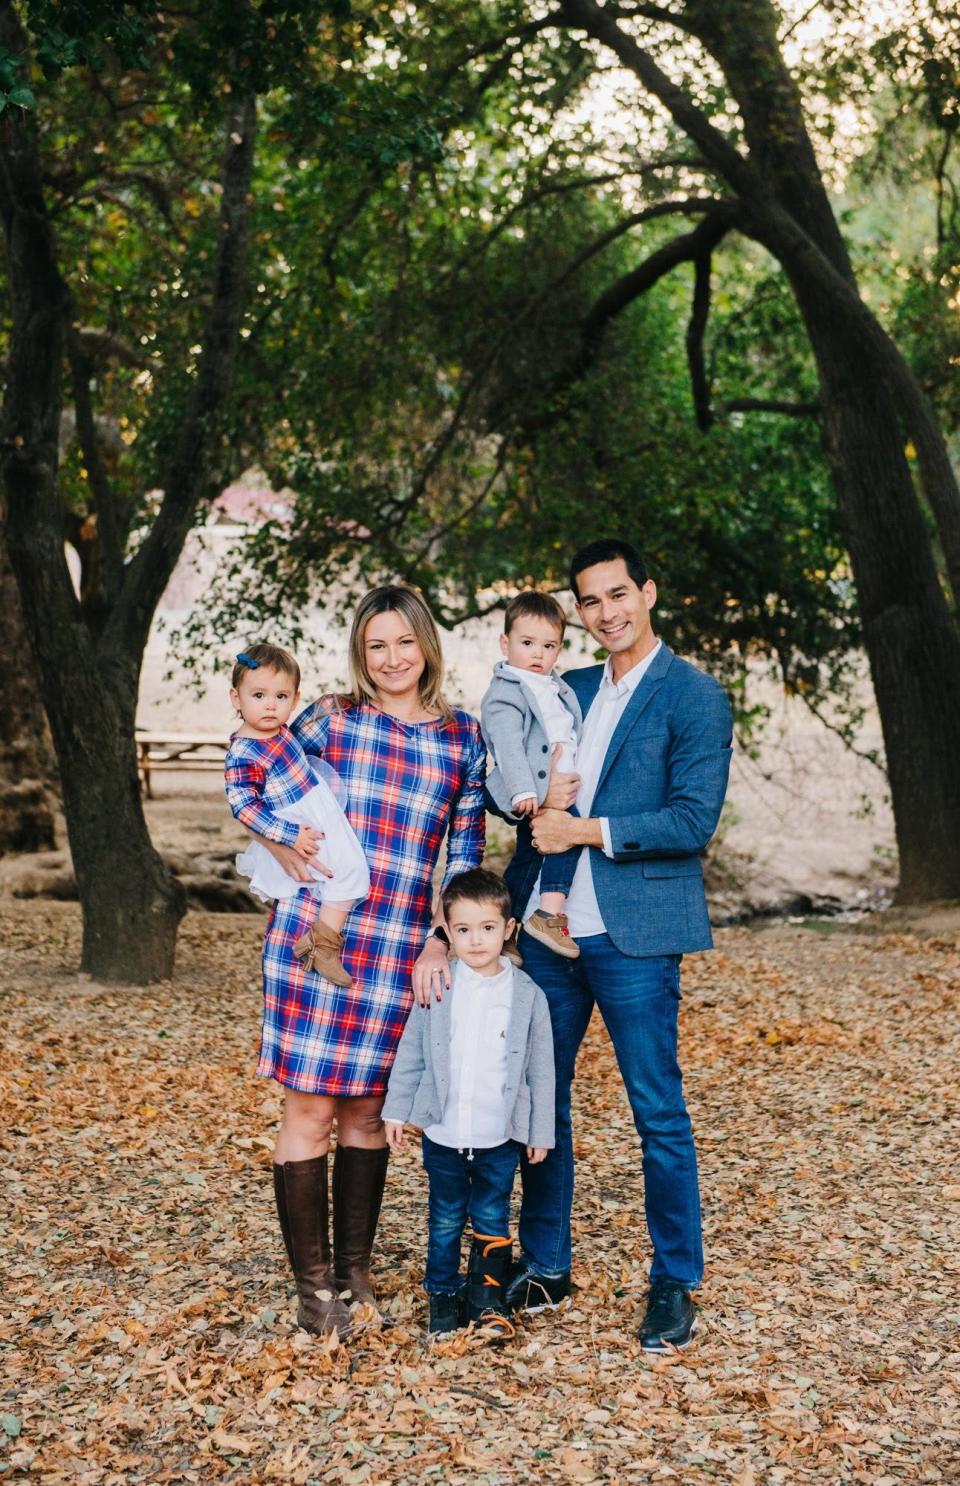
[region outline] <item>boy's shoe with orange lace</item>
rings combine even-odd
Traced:
[[[567,914],[550,915],[538,908],[523,924],[524,931],[544,946],[563,957],[571,959],[580,958],[580,948],[569,934]]]
[[[476,1334],[493,1344],[502,1344],[515,1336],[515,1329],[506,1300],[506,1288],[511,1265],[512,1244],[509,1237],[475,1234],[471,1245],[464,1293],[466,1321],[474,1323]]]

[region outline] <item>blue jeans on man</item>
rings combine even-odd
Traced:
[[[580,959],[564,959],[523,933],[519,941],[525,969],[542,988],[550,1005],[556,1060],[556,1146],[538,1166],[522,1162],[523,1199],[519,1235],[523,1256],[537,1273],[555,1277],[571,1270],[570,1219],[575,1185],[571,1119],[571,1090],[577,1054],[596,1003],[604,1020],[615,1051],[641,1143],[646,1216],[654,1253],[650,1280],[669,1279],[695,1290],[702,1278],[703,1259],[696,1157],[690,1120],[684,1102],[677,1053],[677,1018],[680,998],[679,955],[632,957],[620,952],[606,933],[579,938]]]

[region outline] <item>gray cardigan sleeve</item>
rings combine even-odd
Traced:
[[[403,1123],[409,1118],[426,1064],[423,1040],[429,1036],[429,1010],[414,1003],[399,1043],[395,1060],[389,1078],[387,1092],[382,1112],[382,1120]]]
[[[505,797],[497,801],[508,809],[517,795],[530,794],[539,799],[538,787],[526,756],[524,729],[527,716],[520,687],[516,687],[517,701],[495,695],[496,687],[487,691],[481,703],[481,726],[486,743],[505,787]]]
[[[539,1148],[553,1148],[555,1144],[555,1071],[552,1027],[548,1003],[542,990],[537,986],[528,1038],[528,1056],[526,1077],[531,1096],[530,1115],[529,1146]]]

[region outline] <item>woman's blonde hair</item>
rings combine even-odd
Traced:
[[[372,618],[385,613],[394,612],[400,614],[413,633],[425,659],[425,667],[419,681],[419,697],[424,710],[437,711],[445,718],[451,716],[451,709],[443,694],[444,665],[440,639],[435,621],[423,597],[415,590],[404,585],[384,585],[370,591],[360,600],[354,613],[349,642],[349,664],[353,700],[357,705],[365,701],[377,704],[377,692],[367,668],[364,639],[367,625]]]

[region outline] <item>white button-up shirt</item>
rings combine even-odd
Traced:
[[[579,814],[585,818],[590,816],[597,785],[613,735],[635,690],[660,650],[662,643],[659,639],[653,649],[618,681],[613,680],[610,657],[606,661],[599,688],[586,716],[578,749],[578,771],[581,777],[576,803]],[[583,848],[565,905],[571,937],[580,938],[605,933],[606,929],[600,911],[593,882],[589,848]],[[604,852],[610,858],[613,854],[608,819],[600,816]],[[539,905],[539,881],[524,916],[528,917]]]
[[[489,977],[478,974],[462,961],[454,961],[451,990],[446,994],[452,997],[450,1021],[450,1081],[441,1121],[426,1128],[424,1133],[435,1143],[460,1150],[485,1149],[504,1143],[507,1137],[508,1114],[504,1100],[507,1075],[507,1035],[513,997],[513,965],[502,957],[500,973]]]
[[[541,674],[510,665],[504,665],[501,670],[520,682],[539,712],[551,747],[560,742],[563,751],[556,762],[562,772],[575,772],[577,767],[577,742],[575,718],[560,696],[559,683],[554,673]],[[513,797],[513,805],[524,799],[537,798],[535,793],[522,793]]]

